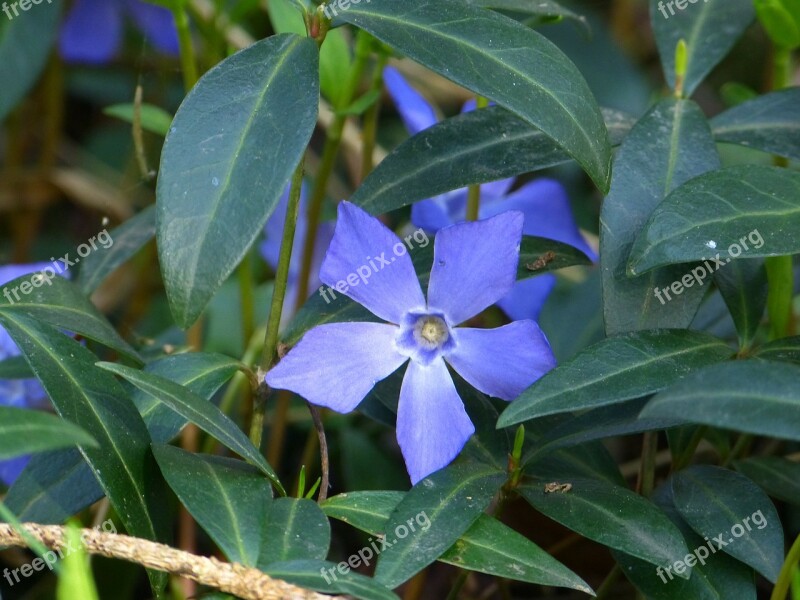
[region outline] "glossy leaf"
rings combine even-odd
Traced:
[[[163,506],[164,483],[160,478],[153,476],[156,468],[149,448],[150,439],[142,418],[114,378],[93,366],[97,358],[81,345],[48,326],[16,313],[0,313],[0,321],[17,344],[50,398],[58,413],[66,420],[77,423],[94,438],[99,447],[80,446],[80,450],[125,526],[132,535],[156,541],[166,539],[168,526]],[[160,591],[166,584],[166,574],[153,571],[149,575],[154,588]]]
[[[467,0],[468,4],[499,10],[507,11],[524,14],[533,15],[540,18],[557,21],[565,18],[573,20],[582,26],[584,30],[588,35],[591,31],[586,18],[579,14],[552,0],[539,0],[532,2],[529,0]]]
[[[522,393],[503,413],[498,422],[498,427],[504,427],[546,415],[595,407],[617,403],[654,393],[670,385],[693,371],[726,359],[732,355],[732,351],[723,341],[705,334],[683,330],[656,330],[630,333],[606,339],[590,347],[551,371]]]
[[[98,444],[86,431],[70,422],[40,411],[0,406],[0,460],[6,459],[18,456],[77,445],[97,448]]]
[[[779,339],[759,347],[754,354],[756,357],[768,360],[793,362],[800,363],[800,336],[796,336]]]
[[[188,420],[257,467],[269,478],[281,493],[285,492],[275,472],[238,426],[217,407],[186,388],[163,377],[114,363],[98,362],[97,366],[120,376],[147,394],[151,395]]]
[[[319,506],[312,500],[303,498],[279,498],[272,502],[265,517],[263,528],[259,533],[262,541],[257,567],[267,571],[272,564],[296,560],[323,560],[328,555],[331,539],[331,529],[328,519]]]
[[[643,329],[687,327],[691,322],[707,288],[695,286],[668,300],[658,300],[656,290],[668,287],[687,273],[686,267],[659,270],[644,277],[630,278],[627,269],[629,254],[639,231],[656,208],[671,190],[692,178],[719,167],[719,158],[705,118],[699,107],[690,100],[672,100],[659,101],[636,125],[621,146],[615,162],[611,191],[601,208],[600,254],[603,284],[603,299],[605,326],[608,335]]]
[[[674,9],[669,3],[658,0],[650,0],[650,17],[658,48],[665,77],[671,88],[675,88],[675,50],[679,40],[684,39],[688,48],[685,81],[683,86],[684,94],[689,97],[709,73],[728,53],[755,17],[755,13],[752,0],[727,0],[721,3],[707,2],[685,3],[682,11],[678,6]]]
[[[139,109],[139,120],[142,130],[150,132],[165,138],[169,131],[173,116],[160,107],[152,104],[142,103]],[[129,103],[127,104],[116,104],[105,108],[102,113],[129,123],[134,124],[136,109],[134,104]]]
[[[472,111],[444,120],[408,139],[392,151],[363,182],[350,200],[373,214],[381,214],[426,198],[475,184],[481,184],[546,168],[569,161],[569,155],[544,133],[513,113],[499,106],[490,106],[485,109]],[[621,113],[604,109],[603,113],[613,146],[619,144],[632,126],[632,120]]]
[[[762,457],[754,457],[732,463],[734,467],[740,472],[760,486],[766,493],[775,498],[796,505],[800,505],[800,463],[789,460],[785,458],[773,456],[766,456]]]
[[[458,539],[475,521],[485,509],[505,479],[505,474],[489,467],[472,463],[455,463],[421,480],[406,495],[393,512],[386,526],[385,544],[376,568],[375,577],[378,581],[392,588],[405,581],[434,561]]]
[[[512,111],[548,135],[577,160],[601,190],[607,190],[610,176],[611,149],[601,113],[585,81],[577,69],[556,46],[537,33],[496,12],[469,6],[455,0],[405,0],[400,8],[394,0],[372,0],[368,3],[354,4],[340,15],[341,19],[364,30],[432,70]]]
[[[308,589],[330,594],[331,593],[346,594],[360,600],[399,600],[398,596],[375,580],[352,571],[346,563],[334,563],[321,560],[296,560],[287,562],[274,563],[262,570],[269,575]],[[340,565],[344,566],[339,570]]]
[[[571,483],[569,490],[548,492],[544,489],[549,482],[542,480],[528,480],[519,488],[519,492],[534,508],[568,528],[588,538],[641,559],[655,565],[667,566],[686,555],[687,547],[678,529],[657,507],[641,496],[628,489],[597,480],[571,478],[556,483]]]
[[[0,316],[7,316],[12,319],[17,315],[34,319],[83,336],[101,343],[139,362],[142,360],[134,349],[124,341],[116,331],[83,294],[75,284],[59,276],[55,276],[51,279],[37,280],[41,282],[40,287],[35,287],[27,294],[19,294],[20,300],[10,300],[5,296],[0,296]],[[16,279],[5,285],[4,289],[10,290],[9,295],[13,297],[13,290],[26,283],[30,284],[34,275],[28,275]]]
[[[0,361],[0,380],[7,380],[26,379],[34,377],[33,373],[25,360],[23,356],[13,356]]]
[[[135,255],[142,247],[155,236],[155,207],[151,206],[146,208],[109,233],[113,243],[110,247],[91,254],[82,261],[82,267],[77,279],[78,284],[83,292],[88,295],[95,291],[109,275]]]
[[[358,529],[374,535],[383,534],[388,518],[403,498],[405,493],[398,491],[359,491],[340,494],[329,498],[320,506],[326,515],[344,522]]]
[[[680,417],[689,422],[700,423],[722,428],[775,437],[800,441],[800,385],[800,366],[767,361],[753,360],[730,362],[711,366],[694,373],[657,395],[642,412],[642,417]]]
[[[260,233],[282,194],[306,147],[316,123],[319,94],[318,53],[315,41],[292,34],[281,34],[263,40],[228,58],[207,73],[190,92],[178,111],[164,146],[157,189],[157,233],[160,263],[172,312],[179,325],[186,327],[195,322],[210,299],[240,261]]]
[[[784,539],[780,518],[771,501],[757,485],[742,475],[730,470],[708,465],[695,465],[674,475],[672,479],[672,488],[676,509],[695,531],[711,540],[716,548],[749,565],[774,583],[777,579],[783,561]]]
[[[769,288],[764,261],[756,259],[752,260],[745,259],[732,261],[723,269],[718,270],[714,275],[714,280],[731,313],[739,335],[740,347],[747,348],[752,344],[760,325],[766,307]]]
[[[261,542],[261,532],[270,503],[272,492],[269,481],[256,469],[240,461],[224,457],[190,453],[172,446],[153,444],[153,451],[162,473],[172,489],[197,522],[210,536],[229,560],[253,567],[257,565]]]
[[[706,260],[712,272],[722,267],[733,259],[786,255],[800,252],[800,173],[777,167],[757,165],[739,165],[705,174],[685,184],[670,194],[654,211],[631,250],[629,268],[630,274],[640,274],[664,265]],[[721,263],[711,262],[715,256]]]
[[[793,87],[760,96],[732,108],[718,115],[711,120],[711,126],[716,141],[736,144],[800,161],[800,87]]]

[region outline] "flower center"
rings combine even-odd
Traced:
[[[441,318],[434,316],[429,316],[419,320],[415,326],[415,334],[421,337],[427,343],[434,346],[440,346],[444,344],[449,337],[449,332],[446,324]]]
[[[429,364],[438,357],[449,353],[456,346],[456,341],[449,328],[443,314],[409,311],[402,320],[396,341],[398,350],[405,355],[422,364]]]

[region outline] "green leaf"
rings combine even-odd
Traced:
[[[526,480],[518,489],[520,494],[537,510],[568,528],[588,538],[641,559],[655,565],[666,566],[683,557],[687,552],[687,547],[679,531],[663,512],[646,499],[628,489],[599,480],[574,478],[557,482],[572,484],[568,490],[548,492],[544,489],[548,482],[544,480]]]
[[[0,406],[0,460],[11,458],[17,456],[76,445],[86,446],[95,448],[99,447],[96,441],[86,431],[70,422],[52,415],[38,411]]]
[[[388,518],[406,494],[398,491],[358,491],[340,494],[329,498],[320,506],[326,515],[344,522],[358,529],[374,535],[383,534]]]
[[[800,441],[800,386],[800,366],[758,360],[730,362],[711,366],[693,373],[671,387],[658,394],[641,413],[643,417],[671,417],[678,416],[689,422],[700,423],[722,428]]]
[[[6,14],[1,17],[3,22],[0,26],[0,79],[3,83],[3,92],[0,96],[0,122],[4,121],[8,115],[24,97],[37,81],[45,66],[52,46],[58,34],[62,2],[56,0],[56,3],[43,3],[29,12],[18,12],[15,6],[10,14],[19,13],[10,22],[6,21]]]
[[[260,41],[223,61],[201,79],[186,98],[177,113],[163,150],[157,189],[157,235],[161,268],[172,312],[179,325],[185,328],[195,322],[210,299],[247,252],[269,218],[304,152],[316,123],[319,97],[318,53],[315,41],[292,34],[282,34]]]
[[[706,270],[716,271],[735,258],[752,258],[800,253],[800,173],[781,168],[761,165],[739,165],[701,175],[672,192],[654,211],[631,250],[629,268],[631,274],[640,274],[664,265],[707,260]],[[722,262],[717,264],[710,260],[715,257]]]
[[[800,363],[800,336],[782,338],[761,346],[755,351],[754,356],[766,360],[795,362]]]
[[[109,233],[113,245],[99,252],[92,253],[82,261],[82,266],[77,281],[82,291],[88,295],[94,292],[107,277],[136,254],[142,247],[155,236],[155,207],[151,205]]]
[[[259,533],[262,541],[258,563],[259,568],[266,571],[272,564],[296,560],[322,560],[328,555],[331,539],[331,531],[328,519],[317,503],[308,498],[277,498],[271,503],[262,529]]]
[[[327,593],[347,594],[361,600],[399,600],[398,596],[381,584],[370,578],[352,571],[346,563],[335,563],[319,560],[296,560],[288,562],[274,563],[262,571],[271,576],[305,588]]]
[[[512,111],[548,135],[577,160],[601,190],[607,190],[610,176],[611,149],[600,111],[585,81],[573,63],[554,45],[542,36],[511,19],[492,11],[464,5],[456,0],[406,0],[399,8],[395,0],[372,0],[368,3],[354,4],[340,15],[341,19],[366,31],[432,70]]]
[[[768,456],[764,457],[756,457],[732,463],[736,469],[760,486],[770,496],[795,505],[800,505],[800,463],[780,457]]]
[[[732,108],[711,119],[712,131],[716,140],[740,145],[800,161],[800,87],[794,87],[760,96]]]
[[[153,133],[162,137],[166,137],[169,132],[173,117],[161,107],[146,103],[140,104],[140,123],[143,130]],[[125,104],[117,104],[107,107],[102,111],[105,115],[113,117],[132,124],[134,123],[135,115],[135,105],[131,103]]]
[[[343,108],[341,96],[343,88],[343,82],[347,81],[350,75],[351,53],[346,37],[341,29],[334,29],[327,32],[324,43],[320,49],[320,86],[322,94],[329,100],[334,108]]]
[[[505,409],[498,422],[497,427],[506,427],[526,420],[557,413],[597,407],[621,402],[654,393],[672,384],[693,371],[724,360],[732,355],[731,349],[722,341],[706,334],[685,330],[656,330],[630,333],[604,340],[590,347],[548,373],[526,390]]]
[[[471,111],[442,121],[408,139],[392,151],[363,182],[350,200],[374,215],[381,214],[433,196],[475,184],[481,184],[546,168],[569,161],[569,155],[544,133],[513,113],[499,106],[491,106],[481,110]],[[603,113],[611,138],[611,143],[617,145],[632,127],[632,120],[621,113],[604,109]]]
[[[305,35],[306,33],[303,16],[294,3],[290,0],[271,0],[267,5],[267,10],[272,26],[276,33],[293,33],[299,35]]]
[[[459,538],[475,521],[485,509],[505,479],[505,474],[487,466],[470,463],[458,463],[449,466],[421,480],[409,491],[393,512],[386,526],[385,546],[382,551],[375,573],[375,579],[393,589],[433,562]]]
[[[591,30],[586,18],[575,12],[552,0],[467,0],[467,3],[476,6],[531,15],[555,20],[559,20],[565,18],[572,19],[581,25],[586,34],[590,34]]]
[[[716,549],[724,552],[752,567],[772,582],[776,581],[783,561],[784,539],[780,518],[772,503],[760,488],[747,478],[730,470],[708,465],[696,465],[675,474],[671,480],[675,506],[680,514],[695,531],[713,542]]]
[[[728,53],[755,17],[755,13],[752,0],[728,0],[719,3],[709,2],[698,2],[694,4],[684,5],[684,9],[673,10],[669,3],[658,0],[650,0],[650,17],[663,67],[665,77],[671,88],[675,89],[675,49],[680,39],[685,39],[688,48],[687,61],[687,69],[683,90],[685,96],[690,96],[709,73]]]
[[[260,469],[273,483],[280,492],[285,495],[285,491],[273,469],[238,426],[217,407],[183,386],[163,377],[114,363],[98,362],[97,366],[122,377],[141,390],[157,399]]]
[[[4,295],[0,298],[0,317],[16,318],[16,315],[34,319],[61,329],[76,333],[105,345],[140,363],[141,359],[134,349],[129,346],[94,306],[80,291],[77,285],[57,275],[48,280],[44,273],[44,279],[37,279],[38,275],[29,275],[18,278],[6,284],[3,289],[9,292],[10,299]],[[18,294],[21,300],[14,300],[14,291],[23,284],[32,282],[32,278],[37,281],[41,281],[39,288],[35,287],[27,294]]]
[[[616,159],[610,195],[603,202],[601,213],[600,249],[605,326],[608,335],[643,329],[688,327],[700,304],[706,288],[695,287],[668,301],[657,301],[656,289],[668,287],[687,272],[685,267],[661,270],[645,277],[629,278],[626,268],[630,252],[638,233],[653,211],[670,191],[690,179],[720,166],[719,158],[705,118],[699,107],[693,101],[668,99],[660,101],[638,122],[622,144]]]
[[[98,447],[79,446],[80,450],[128,531],[132,535],[155,541],[167,540],[168,525],[163,505],[164,484],[160,477],[154,477],[156,467],[149,449],[150,439],[142,418],[115,379],[94,366],[96,357],[81,345],[50,327],[36,322],[18,313],[0,313],[0,321],[17,344],[62,418],[81,425],[98,443]],[[152,570],[149,574],[154,590],[162,590],[167,583],[167,575]]]
[[[23,356],[13,356],[0,361],[0,380],[7,380],[28,379],[34,377],[33,373],[25,360]]]
[[[210,536],[229,560],[253,567],[257,566],[261,542],[261,532],[272,495],[270,483],[259,471],[240,461],[230,458],[190,453],[172,446],[153,444],[153,451],[162,473],[172,489],[197,522]]]
[[[769,289],[766,269],[762,260],[744,260],[732,260],[725,269],[721,269],[714,274],[714,280],[735,322],[741,349],[750,347],[758,331],[767,303]]]
[[[56,600],[72,600],[76,598],[83,600],[99,600],[93,577],[90,563],[82,541],[80,528],[77,522],[71,520],[64,532],[64,538],[65,547],[69,549],[64,555],[61,573],[59,573],[56,596]]]
[[[794,49],[800,46],[800,29],[790,13],[779,0],[755,0],[754,3],[758,19],[768,34],[772,42],[779,47],[789,49]]]

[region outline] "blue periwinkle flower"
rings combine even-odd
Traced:
[[[487,218],[509,210],[521,211],[524,216],[523,234],[550,239],[572,245],[596,261],[597,255],[581,234],[572,214],[567,193],[563,186],[553,179],[541,178],[525,184],[515,191],[509,192],[515,180],[510,178],[481,185],[480,219]],[[385,67],[384,77],[387,88],[409,133],[414,135],[436,124],[438,119],[432,106],[392,67]],[[412,207],[411,220],[415,225],[431,232],[466,219],[468,188],[463,188],[415,203]],[[511,319],[537,319],[543,305],[556,283],[556,277],[550,273],[517,282],[508,295],[498,301],[498,305]],[[464,105],[464,112],[475,108],[474,100]]]
[[[177,34],[171,12],[163,7],[155,6],[141,0],[76,0],[62,28],[60,39],[60,53],[65,61],[77,63],[102,64],[110,62],[118,52],[123,37],[125,16],[130,17],[137,27],[154,47],[165,54],[176,55],[179,50]]]
[[[380,221],[348,202],[340,203],[335,232],[320,272],[321,281],[366,307],[386,323],[349,322],[326,324],[311,329],[265,378],[269,386],[298,393],[314,404],[343,413],[353,411],[375,385],[408,362],[400,393],[397,418],[397,438],[413,484],[453,461],[475,430],[448,370],[448,365],[471,385],[486,394],[510,401],[556,364],[546,337],[533,320],[517,321],[493,330],[458,327],[507,294],[515,283],[524,215],[513,210],[482,221],[459,224],[440,229],[434,241],[434,261],[425,298],[411,260],[401,240]]]

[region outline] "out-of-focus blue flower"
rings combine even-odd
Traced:
[[[523,234],[550,239],[572,245],[580,250],[593,260],[597,260],[597,255],[581,234],[572,214],[566,190],[555,180],[543,178],[525,184],[517,190],[509,193],[514,181],[510,178],[482,185],[479,218],[484,219],[509,210],[517,210],[524,214]],[[387,88],[409,133],[413,135],[439,122],[431,105],[392,67],[385,67],[384,77]],[[431,232],[466,219],[468,188],[463,188],[412,204],[411,220],[417,226]],[[496,304],[512,319],[537,319],[543,305],[556,283],[555,275],[546,274],[517,282],[511,292]],[[475,109],[475,100],[465,103],[464,112]]]
[[[303,250],[307,229],[307,187],[304,182],[301,188],[300,203],[288,278],[281,325],[285,325],[291,315],[296,304],[302,266]],[[284,225],[287,211],[290,188],[287,186],[273,214],[265,225],[265,238],[260,247],[261,255],[273,269],[277,270]],[[310,295],[320,287],[319,271],[327,248],[333,235],[334,227],[333,223],[323,221],[318,228],[314,254],[312,260],[308,289]]]
[[[22,380],[0,380],[0,405],[21,408],[43,408],[48,404],[47,396],[44,390],[36,379],[24,379]],[[47,267],[53,267],[48,263],[41,264],[9,265],[0,267],[0,287],[14,279],[40,271]],[[23,456],[0,462],[0,479],[7,485],[11,485],[19,475],[31,457]],[[0,361],[20,355],[20,351],[4,328],[0,325]]]
[[[320,272],[321,281],[335,289],[338,282],[357,282],[336,288],[388,323],[351,322],[326,324],[311,329],[265,378],[268,386],[294,391],[313,403],[343,413],[353,411],[375,384],[408,362],[400,393],[397,418],[397,438],[413,483],[450,463],[475,431],[448,371],[448,364],[470,384],[488,395],[510,401],[556,364],[546,337],[533,320],[517,321],[493,330],[456,327],[506,295],[515,282],[524,215],[513,210],[482,221],[459,224],[440,229],[434,241],[434,257],[426,300],[404,243],[380,221],[348,202],[340,203],[335,232]],[[357,280],[353,275],[369,271],[370,275]]]
[[[103,64],[111,61],[118,51],[123,37],[125,16],[130,17],[138,28],[155,48],[166,54],[176,55],[179,50],[179,44],[172,14],[169,10],[138,0],[76,0],[62,28],[59,47],[62,58],[67,62],[80,63]]]

